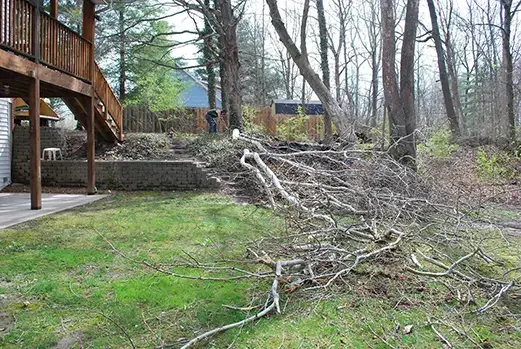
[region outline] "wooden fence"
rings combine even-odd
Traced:
[[[183,108],[160,112],[152,112],[146,107],[127,107],[124,111],[123,125],[125,133],[165,133],[172,129],[178,133],[201,133],[208,132],[208,125],[205,118],[208,108]],[[254,110],[249,116],[245,114],[245,121],[250,128],[276,136],[280,136],[290,140],[294,139],[305,138],[316,140],[322,139],[324,133],[322,116],[309,116],[304,120],[299,120],[299,117],[294,115],[275,115],[271,107],[266,107]],[[227,127],[223,124],[219,124],[219,132],[224,132]]]

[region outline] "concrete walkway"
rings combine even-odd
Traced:
[[[31,220],[82,205],[89,204],[108,195],[91,195],[47,194],[42,194],[42,210],[30,210],[30,193],[0,193],[0,229]]]

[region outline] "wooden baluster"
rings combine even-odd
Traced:
[[[78,63],[80,55],[80,41],[79,37],[76,37],[75,52],[75,69],[76,75],[81,77],[81,74]]]
[[[40,25],[39,29],[40,35],[40,60],[44,62],[47,62],[46,55],[46,50],[45,48],[47,35],[46,34],[46,28],[47,20],[45,16],[40,13]]]
[[[49,39],[48,37],[49,43],[49,62],[50,64],[54,64],[54,58],[55,42],[54,31],[55,25],[54,21],[50,21],[49,34]]]
[[[58,34],[57,29],[55,24],[53,24],[51,32],[51,34],[53,38],[53,48],[51,56],[51,64],[56,65],[57,56],[58,56],[57,52],[59,44],[58,41]]]
[[[18,51],[23,52],[23,39],[22,41],[23,35],[23,28],[22,15],[22,11],[23,3],[19,1],[17,4],[16,9],[17,27],[16,25],[17,44],[16,42],[17,49]]]
[[[8,1],[8,5],[6,8],[7,12],[8,11],[7,15],[7,19],[6,24],[7,22],[6,31],[6,42],[7,46],[12,46],[12,42],[11,38],[13,34],[12,33],[13,24],[12,19],[12,14],[13,4],[14,6],[13,0],[6,0]]]
[[[29,10],[27,2],[23,2],[23,29],[23,43],[24,48],[22,52],[29,53],[29,35],[30,27],[29,22],[30,24],[29,15]]]
[[[3,43],[4,34],[5,18],[4,4],[4,0],[0,0],[0,43]]]
[[[74,51],[73,60],[73,67],[74,75],[79,76],[81,76],[80,75],[77,70],[77,62],[78,48],[77,50],[78,44],[78,38],[76,35],[74,38],[74,48],[73,53]]]
[[[63,63],[65,50],[66,45],[65,34],[63,30],[59,27],[59,31],[61,38],[61,42],[60,53],[58,63],[59,65],[57,66],[61,68],[63,67]]]
[[[30,36],[31,29],[30,25],[31,21],[31,17],[30,14],[31,8],[29,4],[28,3],[24,3],[24,28],[25,26],[24,40],[25,44],[24,45],[25,47],[24,52],[28,53],[29,55],[30,51],[30,46],[31,34]]]
[[[75,36],[71,36],[72,41],[71,54],[71,64],[70,62],[71,68],[71,72],[75,75],[77,76],[75,69],[75,65],[76,49],[75,50],[76,45],[76,41],[77,37],[74,35]]]
[[[76,59],[76,49],[77,37],[75,36],[72,37],[73,41],[72,39],[71,58],[71,69],[74,75],[78,76],[77,72],[76,71],[76,67],[75,63]]]
[[[13,5],[12,11],[13,13],[13,28],[12,26],[13,38],[12,47],[16,49],[17,49],[18,40],[17,39],[17,31],[18,27],[17,22],[17,12],[16,8],[18,4],[18,3],[16,0]]]
[[[14,8],[13,7],[14,19],[14,25],[13,29],[14,37],[14,48],[19,51],[19,43],[20,45],[19,38],[19,32],[20,28],[19,21],[19,5],[20,5],[19,1],[15,1]]]
[[[45,62],[49,63],[50,62],[49,55],[50,35],[50,24],[51,24],[48,17],[47,16],[43,16],[45,19],[44,24],[45,22],[45,27],[43,36],[42,45],[43,48],[45,53],[44,54],[45,59],[44,57]]]
[[[64,70],[70,72],[70,65],[71,55],[70,51],[71,45],[71,36],[69,31],[65,30],[67,39],[67,48],[65,56],[65,61]]]
[[[39,45],[40,37],[38,34],[38,29],[40,25],[40,17],[39,2],[37,2],[37,4],[35,8],[34,9],[34,17],[32,23],[32,28],[34,35],[31,50],[35,58],[35,62],[38,63],[40,59],[40,53],[39,51],[40,47]]]
[[[0,0],[0,43],[3,43],[4,39],[4,35],[5,19],[5,11],[4,0]]]
[[[18,50],[21,52],[25,52],[24,47],[24,42],[23,38],[24,36],[25,24],[23,21],[23,14],[24,2],[19,2],[17,8],[17,22],[18,20],[17,29],[17,42]]]
[[[72,64],[73,54],[72,50],[73,46],[73,37],[70,31],[67,30],[68,34],[68,43],[67,62],[67,71],[72,73]]]

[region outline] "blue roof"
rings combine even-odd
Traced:
[[[302,101],[300,100],[278,99],[274,99],[271,104],[275,106],[275,114],[292,115],[298,115],[298,108],[302,106]],[[307,101],[304,105],[304,114],[309,115],[320,115],[324,114],[324,110],[321,101]]]
[[[189,72],[185,70],[174,70],[173,76],[179,79],[182,83],[184,88],[181,94],[180,99],[183,107],[190,108],[209,108],[208,99],[208,89],[206,85],[194,76]],[[216,107],[220,108],[222,107],[220,90],[217,89],[216,94]]]

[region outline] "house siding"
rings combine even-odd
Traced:
[[[11,160],[12,148],[11,125],[11,101],[8,99],[0,99],[0,190],[11,183]]]
[[[181,102],[181,106],[187,108],[209,108],[208,99],[208,90],[204,84],[198,80],[188,72],[181,70],[177,70],[179,71],[174,71],[173,76],[181,81],[182,85],[184,87],[180,98]],[[217,108],[222,108],[220,92],[217,90],[216,103]]]

